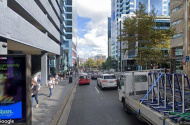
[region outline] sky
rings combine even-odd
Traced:
[[[77,40],[78,44],[78,54],[80,58],[86,58],[91,57],[97,54],[102,54],[107,56],[108,51],[107,46],[108,41],[107,31],[108,24],[107,23],[107,18],[111,16],[111,0],[77,0],[77,4],[78,24],[78,36]]]

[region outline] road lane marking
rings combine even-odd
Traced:
[[[95,87],[96,91],[99,93],[98,89]]]

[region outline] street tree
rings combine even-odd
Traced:
[[[117,69],[117,60],[113,59],[109,56],[103,64],[102,63],[103,69],[113,69],[111,68],[116,69]]]
[[[93,59],[89,58],[91,59],[88,59],[84,65],[84,66],[89,68],[90,69],[96,67],[97,67],[96,63]]]
[[[98,67],[101,67],[103,62],[105,61],[102,59],[97,59],[96,64]]]
[[[145,66],[146,65],[151,65],[152,63],[153,62],[157,64],[165,62],[170,59],[168,55],[167,57],[166,54],[170,55],[169,54],[169,41],[174,34],[175,30],[171,28],[167,29],[161,29],[160,27],[155,21],[157,18],[154,6],[150,13],[146,13],[146,8],[144,4],[139,3],[139,9],[136,11],[134,16],[126,18],[126,19],[123,24],[124,29],[123,27],[121,35],[117,37],[120,42],[121,40],[121,44],[127,46],[126,48],[121,50],[124,53],[130,53],[136,51],[137,53],[135,60],[137,61],[137,65]],[[166,47],[165,51],[162,50]]]

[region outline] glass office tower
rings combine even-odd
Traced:
[[[63,26],[63,34],[64,32],[63,39],[64,41],[62,46],[65,54],[64,61],[64,69],[67,70],[69,69],[67,68],[75,67],[77,63],[77,15],[76,4],[76,0],[65,0],[64,3],[63,9],[64,11],[63,15],[64,19]]]

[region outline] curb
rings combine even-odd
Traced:
[[[68,93],[63,101],[63,102],[60,107],[59,109],[52,120],[50,124],[51,125],[57,125],[63,112],[65,109],[67,102],[68,102],[71,95],[73,91],[77,84],[76,84],[78,80],[78,78],[77,78],[74,83],[73,85],[70,89]]]

